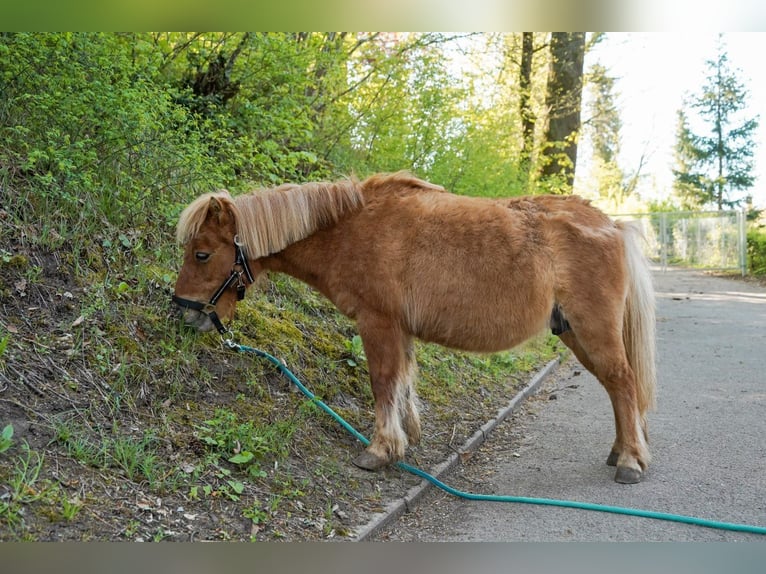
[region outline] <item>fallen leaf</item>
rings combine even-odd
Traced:
[[[71,323],[71,328],[77,327],[83,323],[85,319],[84,315],[81,315]]]

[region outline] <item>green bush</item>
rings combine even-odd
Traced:
[[[760,228],[748,230],[747,239],[747,256],[748,272],[753,275],[766,275],[766,229]]]
[[[223,183],[225,170],[213,161],[198,127],[198,120],[173,101],[173,93],[158,75],[156,47],[131,35],[54,33],[48,34],[0,34],[0,84],[4,85],[0,124],[0,176],[3,187],[14,191],[4,207],[20,222],[41,221],[59,235],[89,235],[94,226],[143,227],[145,222],[164,221],[182,189],[205,188]]]

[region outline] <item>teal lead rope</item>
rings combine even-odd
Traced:
[[[460,498],[479,501],[522,503],[580,509],[664,520],[718,529],[766,535],[766,527],[716,521],[681,515],[630,508],[573,501],[528,497],[469,493],[452,488],[426,472],[400,461],[397,466],[403,470],[420,477],[448,493]],[[297,379],[293,373],[277,358],[261,350],[238,344],[229,339],[224,339],[224,345],[239,352],[251,353],[266,359],[278,368],[306,397],[332,417],[352,435],[366,446],[371,442],[355,429],[339,415],[319,399]]]

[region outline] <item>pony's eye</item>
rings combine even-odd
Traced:
[[[209,259],[210,255],[209,253],[199,251],[195,253],[195,257],[198,261],[203,262],[207,261]]]

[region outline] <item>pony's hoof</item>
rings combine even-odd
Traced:
[[[605,463],[609,466],[617,466],[618,459],[619,457],[619,453],[613,450],[612,450],[609,455]]]
[[[615,476],[615,482],[623,484],[631,484],[640,483],[642,476],[642,472],[636,469],[628,467],[618,467]]]
[[[388,465],[389,461],[365,450],[358,456],[352,460],[352,463],[359,468],[370,471],[375,471]]]

